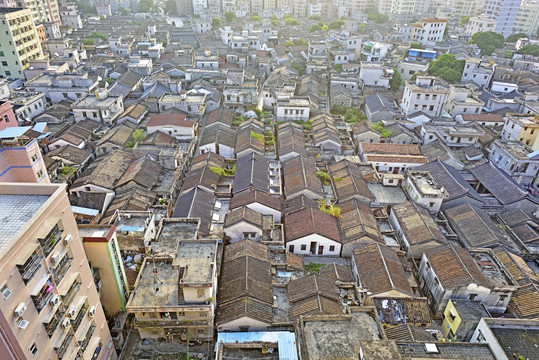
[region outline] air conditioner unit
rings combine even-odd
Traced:
[[[72,318],[75,316],[76,312],[76,307],[73,306],[70,310],[68,314],[69,317]]]
[[[89,309],[88,313],[90,317],[93,317],[95,313],[96,309],[96,308],[97,307],[93,306]]]
[[[70,326],[70,319],[65,319],[62,323],[62,327],[65,328],[66,328]]]
[[[61,257],[61,255],[59,251],[56,251],[52,256],[51,258],[52,260],[53,265],[55,265],[60,261]]]
[[[126,219],[130,219],[131,218],[131,214],[127,213],[124,215]]]
[[[8,299],[9,297],[12,293],[10,289],[6,287],[2,289],[2,294],[4,298],[4,299]]]
[[[50,303],[53,307],[54,306],[58,305],[60,302],[60,297],[59,295],[55,295],[51,298]]]
[[[25,311],[26,309],[26,304],[23,302],[21,302],[17,307],[15,310],[15,312],[16,316],[21,317]]]
[[[71,234],[68,234],[65,238],[64,240],[66,244],[66,245],[70,245],[70,242],[71,244],[73,238]]]
[[[19,324],[17,324],[20,329],[27,329],[25,328],[29,325],[29,321],[22,319],[17,323]]]

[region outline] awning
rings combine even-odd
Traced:
[[[19,252],[22,254],[17,263],[17,265],[24,265],[28,259],[34,252],[39,246],[39,244],[36,240],[36,242],[26,244]]]

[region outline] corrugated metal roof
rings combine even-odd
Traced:
[[[47,125],[47,123],[45,122],[39,122],[34,125],[33,130],[37,132],[42,133],[44,132]]]
[[[221,341],[225,343],[234,343],[238,342],[240,343],[257,341],[272,342],[277,342],[279,358],[279,360],[298,360],[298,355],[295,334],[291,332],[279,331],[275,332],[234,332],[218,333],[216,348]]]
[[[75,206],[71,206],[72,212],[74,213],[91,216],[95,216],[97,215],[99,211],[97,210],[92,209],[83,207]]]
[[[0,130],[0,139],[9,139],[19,137],[23,135],[33,127],[30,126],[26,126],[22,127],[8,127],[3,130]]]

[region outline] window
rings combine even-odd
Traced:
[[[301,246],[301,250],[303,251],[306,250],[306,244],[302,244]]]
[[[198,289],[197,292],[199,298],[200,298],[204,297],[205,293],[205,289]]]
[[[4,115],[4,119],[6,123],[9,123],[9,119],[7,115]]]
[[[475,300],[475,298],[479,295],[475,294],[470,294],[469,296],[469,300]]]
[[[40,169],[37,173],[37,177],[40,179],[43,175],[43,171],[41,170]]]
[[[504,301],[507,299],[507,295],[500,295],[498,301],[500,303],[506,302]]]
[[[332,245],[329,247],[329,251],[331,252],[335,251],[335,247],[336,246]]]
[[[34,342],[30,348],[30,352],[35,356],[38,352],[38,349],[35,343]]]
[[[7,61],[2,61],[2,65],[4,66],[8,66],[8,65]]]
[[[11,72],[9,71],[5,71],[5,75],[7,76],[11,76]]]
[[[5,300],[7,300],[10,296],[12,292],[11,291],[7,286],[7,284],[5,284],[1,289],[2,294]]]

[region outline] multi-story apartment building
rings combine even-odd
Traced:
[[[0,310],[2,359],[41,359],[45,360],[68,359],[93,359],[100,360],[117,358],[107,323],[77,228],[64,185],[40,184],[4,184],[0,192],[0,218],[4,219],[0,239],[0,261],[2,268],[0,275],[0,285],[3,299],[0,303]]]
[[[437,43],[442,41],[445,30],[447,24],[447,20],[443,19],[428,18],[424,19],[417,23],[412,25],[415,29],[413,35],[412,40],[422,45],[429,46],[435,45]]]
[[[406,115],[418,111],[422,111],[430,116],[437,117],[441,116],[444,107],[450,91],[448,87],[441,83],[441,82],[438,78],[429,76],[417,76],[415,83],[406,82],[405,88],[401,104],[401,108]]]
[[[0,131],[6,129],[4,128],[13,127],[17,127],[18,125],[13,108],[9,101],[0,100]]]
[[[79,225],[79,230],[83,243],[84,249],[94,276],[94,281],[100,297],[103,306],[109,316],[115,316],[118,312],[125,311],[125,307],[129,294],[129,289],[118,242],[116,232],[116,226],[110,225]]]
[[[535,149],[537,136],[539,132],[539,120],[534,116],[527,114],[513,114],[506,114],[504,121],[504,126],[502,130],[501,136],[503,140],[511,140],[518,141],[527,146],[532,146],[534,151]],[[537,144],[538,148],[539,150],[539,144]]]
[[[512,33],[515,22],[522,2],[522,0],[487,0],[483,9],[483,15],[487,16],[491,19],[497,21],[493,31],[503,35],[506,37]]]
[[[476,124],[461,124],[443,121],[440,122],[431,122],[423,124],[422,125],[420,133],[424,144],[430,143],[436,140],[440,140],[446,145],[453,148],[473,146],[478,147],[479,138],[486,133]]]
[[[91,93],[97,89],[98,81],[88,77],[88,73],[84,74],[65,74],[59,75],[47,74],[43,74],[26,82],[25,87],[33,91],[40,91],[44,92],[46,97],[54,104],[67,99],[78,100]]]
[[[487,88],[489,85],[493,75],[493,70],[490,66],[481,64],[481,60],[477,58],[467,58],[465,64],[464,70],[461,79],[461,83],[472,82],[479,86]]]
[[[536,180],[539,168],[539,156],[529,148],[522,144],[521,142],[508,140],[496,140],[492,145],[489,155],[489,160],[507,174],[513,178],[517,183],[524,184],[530,184]]]
[[[478,32],[494,31],[496,24],[496,20],[490,18],[486,16],[480,15],[482,16],[475,16],[470,18],[466,27],[465,34],[472,35]]]
[[[61,21],[60,17],[59,8],[57,0],[14,0],[16,6],[22,8],[26,8],[30,10],[32,14],[33,18],[36,23],[39,23],[51,21],[59,23],[61,26]]]
[[[390,19],[395,21],[406,22],[411,21],[414,15],[416,0],[394,0],[391,4],[389,15]]]
[[[513,29],[513,33],[525,33],[529,35],[533,35],[536,34],[539,27],[539,2],[533,1],[535,2],[529,2],[523,3],[520,7],[516,17],[515,22]]]
[[[445,108],[450,115],[454,118],[460,114],[479,114],[485,105],[485,103],[474,95],[471,88],[465,85],[455,84],[450,85],[450,92],[448,99],[446,103]]]
[[[445,19],[452,23],[460,23],[462,17],[475,15],[477,11],[476,2],[472,1],[462,0],[456,0],[451,2],[449,6],[438,8],[436,12],[436,17],[440,18]]]
[[[13,127],[7,127],[0,131],[0,182],[17,182],[40,183],[50,183],[49,178],[45,164],[39,147],[38,140],[29,135],[32,129],[32,126],[19,127],[16,125]],[[14,117],[6,114],[9,119]]]
[[[156,338],[163,337],[185,341],[190,338],[212,339],[217,289],[216,259],[217,249],[217,242],[213,240],[180,240],[175,256],[146,257],[142,265],[136,282],[127,304],[127,312],[135,315],[135,326],[144,338]]]
[[[0,75],[8,77],[24,79],[23,71],[29,66],[29,61],[42,58],[43,54],[41,46],[30,9],[14,8],[4,8],[0,7],[0,34],[3,34],[0,38]]]
[[[75,121],[78,122],[88,118],[94,121],[106,123],[110,124],[119,116],[123,113],[124,109],[123,102],[123,95],[118,95],[114,96],[108,94],[108,91],[101,89],[102,90],[97,90],[95,95],[88,95],[72,104],[72,108],[74,115]]]

